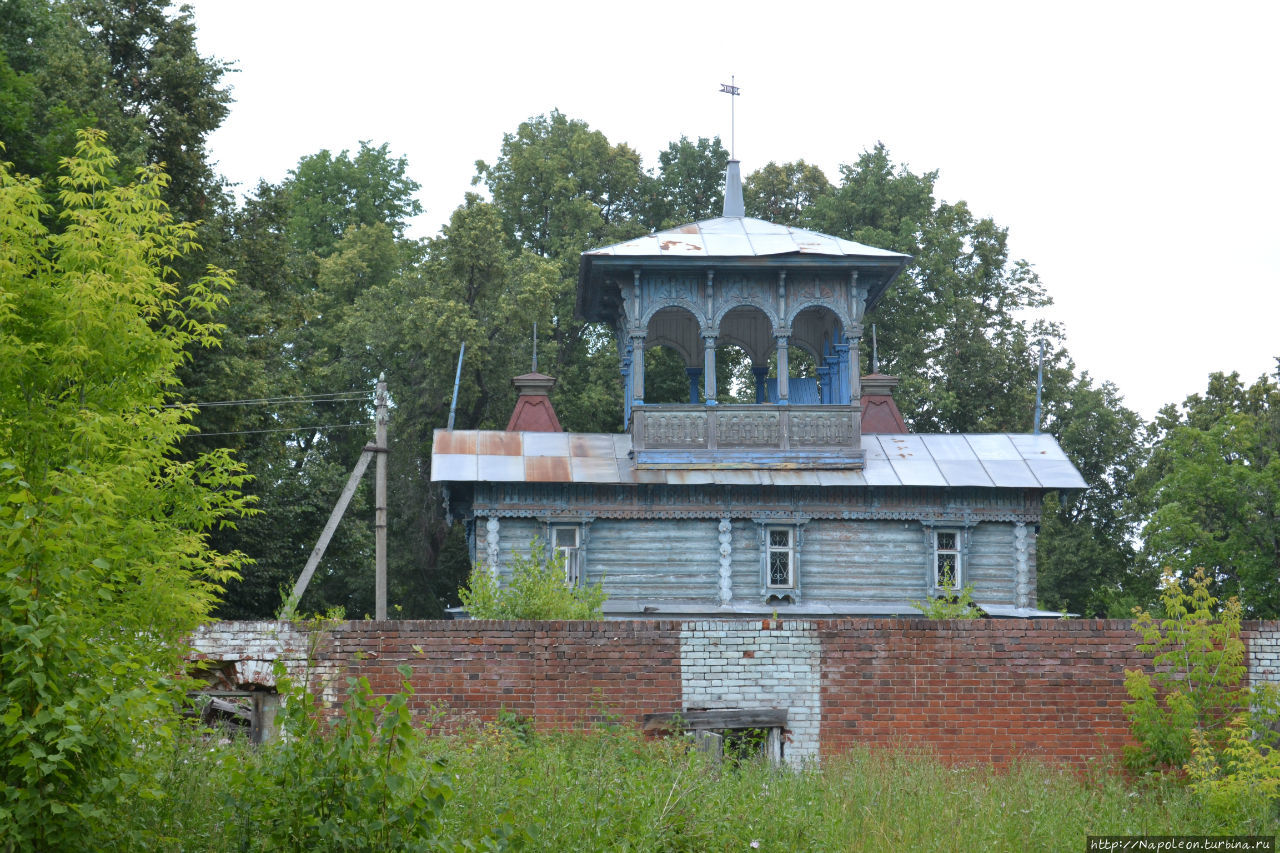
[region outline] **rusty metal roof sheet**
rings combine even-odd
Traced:
[[[632,460],[630,435],[435,430],[432,455],[432,480],[444,482],[563,482],[617,484],[648,483],[697,485],[910,486],[1086,489],[1086,484],[1052,436],[1012,434],[953,435],[895,434],[863,434],[865,466],[861,471],[833,470],[695,469],[636,469]]]
[[[749,217],[722,217],[685,225],[586,252],[585,256],[649,256],[754,257],[797,253],[816,255],[905,259],[907,255],[804,229],[781,225]]]

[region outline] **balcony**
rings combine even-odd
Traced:
[[[860,430],[860,406],[842,405],[722,405],[661,404],[635,407],[632,412],[632,442],[637,468],[697,468],[862,469],[864,460]]]

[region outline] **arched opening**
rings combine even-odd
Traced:
[[[752,370],[753,365],[750,356],[743,348],[734,344],[727,344],[717,347],[716,354],[717,385],[719,402],[730,404],[753,404],[757,402],[756,382]]]
[[[767,401],[766,379],[768,374],[770,356],[776,348],[772,322],[765,312],[754,306],[738,306],[724,314],[720,322],[719,346],[717,350],[718,382],[728,382],[719,387],[728,389],[728,393],[720,395],[726,402],[741,403],[762,403]],[[727,362],[727,375],[721,378],[719,366],[722,360]]]
[[[703,348],[698,320],[687,308],[670,306],[657,311],[650,319],[647,325],[642,366],[643,386],[643,400],[648,404],[687,403],[696,399],[696,391],[700,384]]]
[[[846,404],[850,403],[851,371],[857,367],[850,364],[850,350],[840,319],[832,309],[822,306],[811,306],[799,312],[793,319],[791,345],[793,355],[791,376],[803,377],[800,394],[812,398],[809,402],[824,404]]]
[[[672,347],[664,345],[646,346],[644,374],[644,399],[647,404],[690,403],[690,382],[686,358]]]

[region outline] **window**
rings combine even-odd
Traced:
[[[579,528],[575,526],[556,526],[552,528],[552,546],[564,557],[565,575],[566,583],[571,586],[577,586],[580,581],[580,565]]]
[[[768,540],[767,553],[767,570],[766,587],[773,589],[778,588],[791,589],[795,587],[795,556],[793,527],[769,527],[767,533]]]
[[[940,529],[933,531],[933,569],[932,586],[939,591],[959,591],[962,587],[962,561],[960,531]]]

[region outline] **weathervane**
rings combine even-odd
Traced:
[[[734,83],[735,76],[731,75],[731,82],[728,84],[721,84],[720,92],[729,94],[731,97],[731,140],[730,159],[734,159],[735,142],[734,117],[734,106],[733,97],[740,95],[740,89]]]

